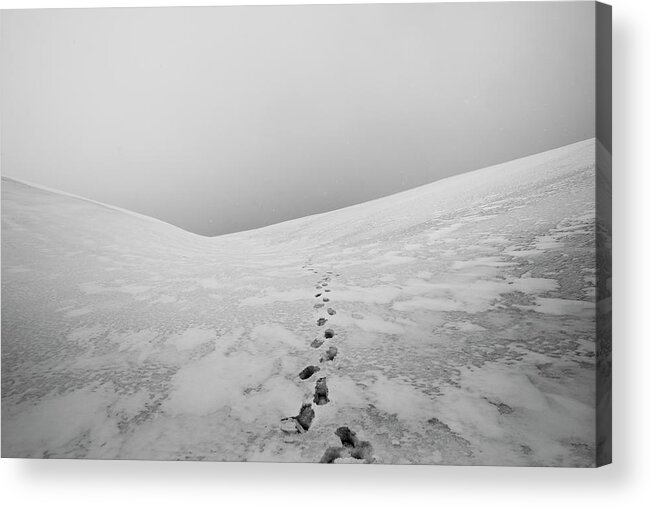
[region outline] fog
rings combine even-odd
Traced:
[[[2,12],[2,174],[116,205],[210,236],[253,228],[342,207],[404,190],[449,176],[594,137],[594,4],[589,2],[521,3],[57,10],[8,11]]]

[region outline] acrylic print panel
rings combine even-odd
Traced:
[[[2,12],[2,457],[590,467],[610,461],[610,390],[610,141],[609,106],[599,112],[611,92],[597,80],[609,78],[609,61],[597,59],[609,50],[609,22],[596,23],[607,7],[588,2],[15,11]]]

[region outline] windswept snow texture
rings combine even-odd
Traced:
[[[593,466],[595,451],[595,144],[593,139],[517,161],[461,175],[381,199],[256,230],[213,238],[197,236],[166,224],[81,199],[42,190],[6,179],[2,183],[2,453],[4,457],[113,458],[319,462],[328,448],[342,446],[335,430],[346,426],[368,445],[364,458],[346,457],[342,462],[502,465]],[[296,426],[294,418],[305,403],[316,412],[307,432]],[[315,404],[317,382],[327,378],[327,403]],[[314,364],[320,371],[303,380],[298,373]]]

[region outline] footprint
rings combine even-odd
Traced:
[[[281,419],[281,430],[286,433],[301,433],[308,431],[315,417],[315,413],[310,402],[302,405],[298,416],[293,417],[289,417]]]
[[[367,463],[372,463],[374,462],[372,445],[367,441],[359,441],[354,431],[343,425],[334,432],[341,440],[343,447],[328,447],[320,461],[322,463],[333,463],[340,458],[345,458],[349,456],[359,460],[363,460]]]
[[[335,435],[340,438],[341,442],[344,447],[353,448],[360,444],[355,432],[351,430],[346,426],[342,426],[335,431]]]
[[[320,370],[321,369],[317,366],[309,366],[305,368],[299,373],[299,377],[303,380],[309,379],[312,375]]]
[[[329,328],[327,329],[326,329],[324,333],[324,337],[327,339],[333,338],[335,334],[333,330]]]
[[[323,294],[320,293],[316,293],[314,297],[319,297]]]
[[[327,319],[322,317],[317,320],[317,326],[323,326],[327,321]]]
[[[336,311],[334,309],[330,308],[328,308],[327,311],[328,314],[331,315],[331,316],[336,314]]]
[[[334,463],[336,459],[340,458],[345,457],[349,454],[347,449],[340,447],[329,447],[325,452],[323,456],[319,462],[322,463],[330,464]]]
[[[325,292],[331,292],[331,289],[327,288],[326,290],[325,288]]]
[[[327,282],[323,282],[321,285],[324,287],[328,286],[328,283]]]
[[[312,407],[311,403],[306,403],[302,405],[302,406],[298,416],[296,416],[297,421],[306,432],[311,425],[315,417],[315,413]]]
[[[371,463],[374,461],[373,454],[373,448],[369,441],[361,441],[356,448],[350,450],[350,455],[354,458],[359,460],[363,460],[367,463]]]
[[[338,351],[337,347],[332,346],[328,348],[328,350],[324,352],[320,360],[320,362],[328,361],[332,361],[336,356],[338,352]]]
[[[314,397],[314,401],[316,405],[326,405],[329,401],[328,394],[328,390],[326,382],[326,377],[322,377],[317,380],[316,384]]]
[[[355,432],[351,430],[346,426],[341,426],[334,432],[340,439],[342,444],[348,451],[351,457],[359,460],[363,460],[367,463],[370,463],[374,461],[373,456],[373,448],[369,441],[360,441]]]
[[[316,303],[314,306],[314,308],[320,308],[324,307],[324,303]]]
[[[328,302],[331,300],[327,297],[323,297],[322,301],[323,300],[324,302]]]
[[[319,348],[324,342],[324,340],[317,338],[312,341],[310,345],[311,345],[312,348]]]

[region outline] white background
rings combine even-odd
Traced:
[[[0,501],[5,505],[90,505],[94,507],[139,505],[280,505],[298,507],[340,504],[372,505],[419,505],[546,506],[651,505],[651,391],[651,332],[649,229],[651,194],[651,130],[649,126],[651,85],[649,65],[651,58],[651,3],[646,0],[613,0],[614,85],[614,320],[614,464],[597,470],[408,466],[334,466],[278,464],[56,460],[0,460]],[[168,0],[131,2],[78,0],[74,1],[0,1],[0,8],[52,7],[273,4],[273,1],[192,1]],[[345,2],[304,2],[284,0],[284,4]]]

